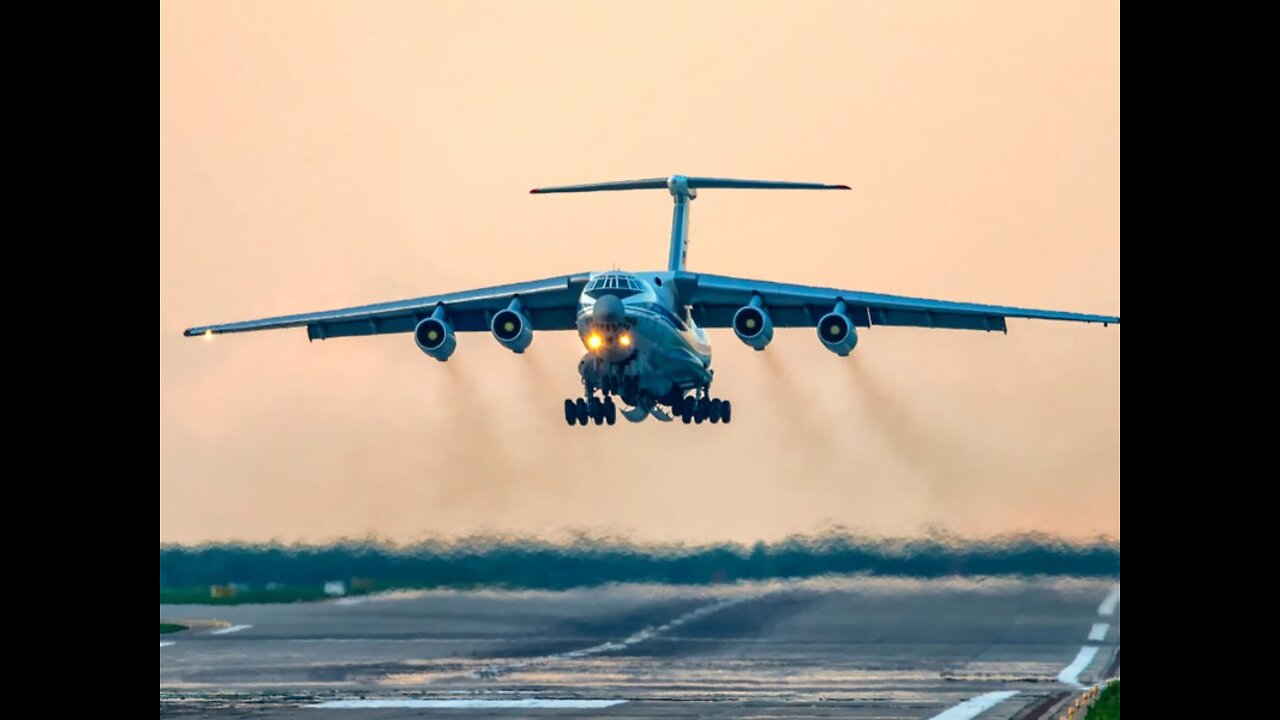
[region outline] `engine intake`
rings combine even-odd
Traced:
[[[491,323],[491,330],[495,338],[504,346],[516,353],[522,353],[532,342],[532,329],[529,321],[520,311],[521,306],[517,299],[513,299],[509,307],[495,314]]]
[[[421,321],[415,326],[414,333],[415,344],[426,354],[441,362],[446,361],[453,353],[456,348],[456,337],[452,328],[444,317],[442,313],[438,313]]]
[[[843,357],[848,355],[855,347],[858,341],[856,330],[852,320],[847,314],[845,303],[841,300],[833,311],[823,316],[818,324],[818,334],[824,346],[829,350]]]
[[[744,306],[735,312],[733,319],[733,329],[738,338],[745,344],[758,351],[763,351],[772,339],[774,331],[774,327],[770,316],[763,307],[759,296],[754,296],[750,304]]]

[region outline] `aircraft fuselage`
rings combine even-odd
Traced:
[[[632,273],[611,271],[592,275],[580,297],[577,312],[577,329],[587,351],[579,364],[579,372],[589,395],[595,390],[616,394],[627,404],[648,409],[655,401],[671,406],[690,390],[705,390],[711,383],[711,346],[705,331],[696,325],[687,307],[680,304],[673,290],[672,272]]]

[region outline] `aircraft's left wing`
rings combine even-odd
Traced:
[[[819,319],[840,301],[845,302],[850,319],[858,326],[884,325],[997,331],[1006,332],[1006,318],[1027,318],[1109,324],[1120,324],[1120,317],[908,297],[684,272],[677,275],[676,283],[682,300],[690,306],[694,321],[700,326],[710,328],[732,328],[734,313],[758,294],[776,327],[815,327]]]
[[[522,312],[535,330],[566,330],[575,328],[576,307],[582,290],[589,278],[587,272],[532,281],[341,309],[190,328],[183,333],[190,336],[306,326],[310,340],[336,337],[411,332],[419,321],[430,316],[437,307],[443,305],[454,331],[488,331],[493,314],[507,307],[513,298],[519,298]]]

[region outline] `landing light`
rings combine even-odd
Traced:
[[[212,340],[213,336],[213,333],[211,329],[207,329],[203,334],[204,339],[207,341]]]
[[[597,333],[593,333],[588,336],[586,343],[589,349],[594,350],[598,350],[601,346],[603,342],[602,337]]]
[[[624,333],[620,335],[618,339],[619,345],[626,347],[630,347],[632,340],[629,334]]]

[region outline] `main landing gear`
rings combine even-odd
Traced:
[[[566,422],[571,426],[579,424],[585,426],[592,422],[596,425],[608,424],[615,425],[617,418],[617,408],[611,396],[607,396],[602,400],[593,395],[589,398],[565,399],[564,404],[564,414]]]
[[[699,396],[690,395],[682,398],[672,405],[672,414],[681,418],[683,424],[695,423],[700,424],[707,420],[713,423],[730,423],[732,415],[732,406],[730,401],[717,398],[710,398],[705,395]]]

